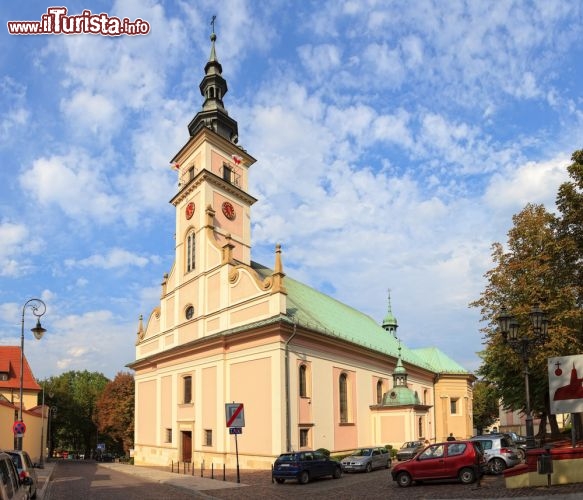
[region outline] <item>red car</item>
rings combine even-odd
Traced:
[[[472,483],[486,471],[487,465],[479,445],[471,441],[451,441],[429,445],[410,460],[395,465],[391,471],[392,478],[399,486],[404,487],[410,486],[413,481],[423,481],[445,479],[457,479],[466,485]]]

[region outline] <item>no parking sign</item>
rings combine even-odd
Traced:
[[[15,421],[13,425],[13,431],[15,435],[20,436],[24,434],[26,430],[26,426],[23,421]]]

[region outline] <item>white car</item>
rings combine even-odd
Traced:
[[[341,465],[344,472],[362,471],[369,472],[377,468],[389,468],[391,465],[391,458],[388,450],[383,447],[366,447],[355,450],[350,456],[346,457],[341,460]]]

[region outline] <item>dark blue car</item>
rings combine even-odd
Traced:
[[[272,472],[272,476],[275,481],[280,484],[289,479],[296,480],[301,484],[305,484],[315,478],[326,476],[331,476],[335,479],[342,477],[342,469],[340,463],[327,457],[325,454],[318,451],[303,451],[297,452],[284,453],[277,458],[273,466]]]

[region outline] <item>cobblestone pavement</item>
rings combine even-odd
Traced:
[[[305,485],[300,485],[293,481],[287,481],[283,484],[271,483],[271,471],[240,470],[240,488],[217,489],[204,492],[207,498],[244,500],[261,498],[270,499],[296,499],[302,497],[306,499],[340,500],[357,499],[361,500],[386,498],[414,500],[431,499],[477,499],[534,497],[543,498],[553,498],[554,500],[583,498],[583,484],[561,485],[546,487],[507,489],[502,476],[485,476],[479,489],[474,485],[463,485],[457,482],[426,483],[422,485],[414,485],[408,488],[400,488],[392,479],[388,470],[380,470],[369,473],[344,474],[339,480],[325,478],[313,481]],[[236,470],[226,470],[225,481],[237,482]],[[214,472],[214,480],[223,481],[223,469]],[[204,470],[204,477],[211,478],[211,471]],[[193,472],[200,476],[200,471]]]

